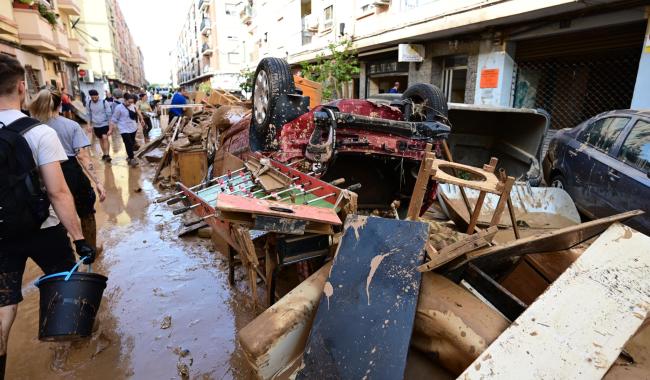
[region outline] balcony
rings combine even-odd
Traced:
[[[69,42],[71,57],[70,61],[81,64],[82,63],[87,63],[87,58],[84,46],[81,43],[78,39],[74,38],[69,38]]]
[[[208,36],[211,29],[211,23],[209,19],[207,18],[203,18],[203,19],[200,26],[200,33],[206,36]]]
[[[45,19],[41,17],[37,10],[29,9],[24,9],[14,8],[14,15],[18,29],[18,34],[21,44],[35,49],[42,53],[51,54],[57,54],[58,52],[54,29]]]
[[[11,0],[0,0],[0,40],[2,40],[15,43],[19,43],[18,36],[18,32],[17,25],[13,17],[13,13],[12,4]]]
[[[202,11],[206,11],[209,7],[211,4],[211,0],[200,0],[199,3],[199,9]]]
[[[71,55],[68,36],[66,32],[62,26],[54,27],[54,37],[58,55],[64,59],[73,57]]]
[[[58,0],[58,8],[60,11],[73,16],[80,16],[81,14],[81,9],[79,5],[77,0]]]
[[[247,25],[251,25],[253,16],[253,11],[252,6],[246,4],[240,13],[240,17],[242,22]]]
[[[207,56],[209,56],[213,54],[213,50],[211,46],[207,43],[203,43],[201,51],[202,55]]]

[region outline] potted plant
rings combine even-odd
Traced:
[[[14,0],[13,3],[13,8],[22,9],[36,9],[35,1],[33,0]]]

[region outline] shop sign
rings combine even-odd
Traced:
[[[425,49],[424,45],[418,44],[398,44],[398,62],[423,62],[425,54]]]

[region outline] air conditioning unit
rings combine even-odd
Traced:
[[[392,0],[374,0],[373,3],[374,6],[378,7],[382,7],[389,6],[391,1]]]
[[[319,28],[319,23],[318,16],[313,14],[312,14],[305,16],[305,30],[313,32],[317,32]]]

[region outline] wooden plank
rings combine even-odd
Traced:
[[[617,224],[610,227],[588,248],[568,270],[564,273],[478,358],[466,370],[459,378],[467,379],[601,379],[619,355],[626,342],[639,328],[650,314],[650,238],[623,225]]]
[[[174,154],[178,165],[180,182],[188,186],[194,186],[200,184],[207,174],[207,152],[203,149],[198,150],[188,151],[176,151]]]
[[[467,258],[463,263],[459,263],[456,267],[460,266],[469,261],[476,260],[481,263],[492,264],[488,262],[498,259],[507,259],[520,256],[531,253],[551,252],[568,249],[601,233],[611,225],[617,222],[621,222],[635,216],[642,215],[644,212],[640,210],[635,210],[600,219],[584,223],[555,230],[521,239],[512,241],[505,244],[478,250],[467,254]]]
[[[292,219],[299,219],[334,225],[341,225],[341,222],[334,209],[317,207],[306,205],[292,204],[244,197],[222,193],[217,196],[216,208],[221,211],[266,215]]]
[[[492,240],[498,231],[498,227],[494,226],[488,229],[472,235],[464,239],[444,247],[435,254],[430,257],[430,261],[427,262],[418,267],[418,271],[422,272],[434,270],[471,251],[488,245]]]
[[[431,168],[436,155],[428,151],[421,163],[416,181],[407,212],[407,220],[418,220],[426,191],[430,178]]]
[[[403,378],[420,286],[421,275],[415,268],[423,258],[423,252],[428,239],[429,225],[425,223],[353,215],[346,218],[346,227],[322,296],[303,358],[303,366],[296,379],[315,379],[332,378],[351,379],[374,378],[399,379]]]

